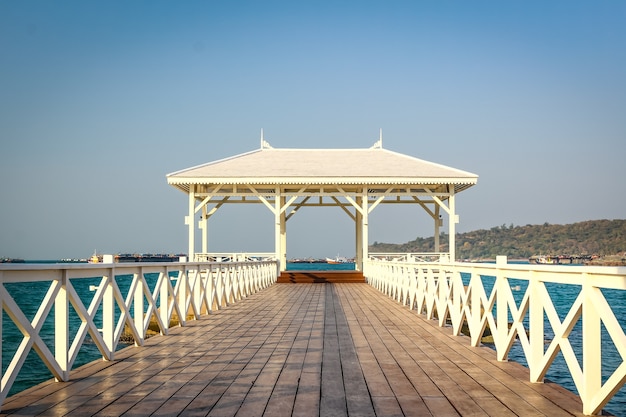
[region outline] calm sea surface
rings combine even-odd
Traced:
[[[28,318],[32,321],[50,283],[30,283],[28,284],[5,284],[5,286]],[[35,352],[31,350],[21,372],[11,390],[10,395],[52,378],[52,374],[47,369]],[[580,286],[554,284],[547,287],[559,315],[562,321],[580,291]],[[22,340],[22,335],[5,313],[3,317],[2,369],[4,373],[17,347]],[[604,378],[621,364],[621,357],[603,326],[602,347],[606,362],[602,365]],[[575,387],[565,364],[563,356],[560,352],[547,374],[548,379],[558,383],[575,392]],[[626,333],[626,291],[617,291],[603,290],[604,295],[611,306],[622,327]],[[354,270],[354,263],[331,265],[324,263],[292,263],[287,266],[287,270]],[[89,362],[100,359],[101,355],[92,339],[88,336],[78,355],[74,368]],[[75,280],[71,281],[87,307],[94,294],[88,286],[99,284],[99,277],[93,279]],[[626,417],[626,388],[623,387],[605,409],[618,416]],[[582,326],[579,320],[570,334],[570,342],[582,365]],[[42,338],[52,351],[54,336],[54,309],[52,309],[42,329]],[[521,345],[516,341],[509,355],[510,360],[514,360],[526,365]],[[519,306],[527,286],[524,280],[511,282],[512,287],[517,287],[514,296]],[[76,333],[81,321],[76,313],[72,311],[70,326],[71,339]],[[131,277],[117,277],[117,282],[123,296],[126,296]],[[491,293],[494,277],[484,277],[483,282],[487,293]],[[158,275],[153,274],[146,277],[149,287],[154,288]],[[551,328],[547,323],[545,332],[547,340],[554,336]],[[54,261],[38,261],[38,263],[54,263]],[[118,349],[128,346],[120,343]],[[100,327],[101,323],[96,322],[96,326]]]

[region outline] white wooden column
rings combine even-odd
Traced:
[[[362,271],[363,269],[363,263],[365,260],[363,257],[363,223],[362,216],[359,210],[355,210],[355,223],[356,255],[356,263],[355,265],[356,269]],[[362,206],[362,197],[357,197],[357,202],[359,206]]]
[[[185,222],[188,226],[188,256],[189,261],[194,261],[195,257],[195,192],[195,185],[191,183],[188,198],[188,214],[186,217]]]
[[[368,191],[365,187],[362,192],[361,203],[362,212],[361,225],[361,250],[362,262],[360,266],[360,270],[363,270],[363,263],[367,261],[369,255],[368,252],[368,219],[369,215],[368,198]]]
[[[440,208],[438,204],[436,204],[434,208],[435,209],[434,222],[434,252],[440,252],[440,227],[442,224],[440,217]]]
[[[286,197],[281,194],[279,201],[281,209],[280,212],[280,249],[280,259],[281,271],[286,270],[287,260],[286,250],[287,246],[286,216],[286,211],[281,208],[285,206]]]
[[[202,217],[200,223],[200,227],[202,231],[202,253],[208,253],[208,221],[207,208],[206,204],[202,206]]]
[[[278,186],[275,190],[274,210],[273,208],[275,219],[275,257],[280,263],[280,271],[286,270],[286,219],[285,212],[281,210],[285,202],[285,198],[281,195],[281,191]]]
[[[458,215],[456,215],[455,202],[455,194],[454,185],[449,185],[449,193],[450,193],[448,206],[449,208],[449,257],[451,262],[454,262],[456,258],[455,245],[455,226],[459,221]]]

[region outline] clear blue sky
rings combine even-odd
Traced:
[[[256,149],[261,127],[273,147],[312,148],[362,148],[372,146],[383,128],[385,148],[479,174],[479,183],[458,196],[459,232],[499,226],[626,218],[626,1],[317,1],[313,2],[169,1],[0,1],[0,256],[30,258],[87,257],[93,252],[186,252],[185,195],[166,184],[166,173]],[[353,224],[340,209],[303,210],[288,223],[288,257],[354,255]],[[272,251],[273,217],[264,206],[253,207],[224,207],[212,218],[210,249],[217,251]],[[431,223],[420,208],[377,207],[370,220],[370,242],[404,242],[433,233]]]

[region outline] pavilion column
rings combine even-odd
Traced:
[[[196,185],[191,183],[188,196],[188,215],[186,218],[186,223],[188,226],[188,256],[189,261],[194,261],[195,257],[195,189]]]
[[[440,213],[440,207],[437,203],[434,208],[435,212],[434,221],[434,252],[440,252],[440,228],[441,224]]]
[[[274,204],[275,226],[275,258],[280,262],[280,271],[286,270],[286,212],[281,210],[285,203],[285,198],[282,196],[280,188],[276,188],[276,194]]]
[[[200,222],[200,227],[202,231],[202,253],[208,253],[208,223],[207,208],[206,204],[202,206],[202,218]]]
[[[365,187],[362,192],[361,203],[361,254],[362,258],[361,262],[361,271],[363,271],[364,264],[367,260],[369,256],[368,251],[368,214],[369,209],[368,204],[368,191]]]
[[[363,258],[363,239],[362,237],[363,233],[363,229],[362,216],[360,210],[356,210],[355,221],[356,255],[356,269],[362,271],[364,259]],[[362,207],[362,197],[357,197],[357,204]]]
[[[458,215],[456,215],[455,202],[455,193],[454,186],[450,184],[449,189],[450,187],[449,205],[448,203],[449,209],[449,257],[451,262],[454,262],[456,260],[455,245],[455,227],[459,220]]]
[[[285,205],[285,196],[281,195],[280,200],[281,213],[280,214],[280,245],[281,249],[280,253],[281,255],[280,260],[281,270],[286,270],[287,260],[286,249],[287,245],[286,216],[286,210],[281,210]]]

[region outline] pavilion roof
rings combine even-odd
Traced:
[[[478,175],[377,147],[361,149],[274,149],[268,145],[257,150],[174,172],[167,175],[168,183],[188,193],[190,184],[224,184],[241,185],[245,184],[282,185],[386,185],[452,184],[457,192],[476,184]]]

